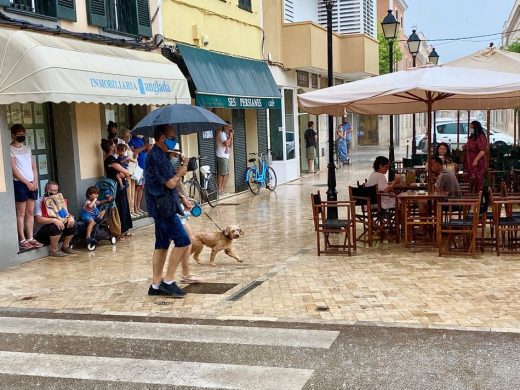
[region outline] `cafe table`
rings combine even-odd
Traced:
[[[397,195],[398,203],[398,210],[400,230],[404,232],[404,246],[410,248],[415,234],[414,230],[423,228],[427,238],[426,243],[429,245],[433,244],[437,245],[435,232],[436,224],[436,212],[437,202],[447,197],[448,193],[443,191],[426,191],[421,190],[417,191],[409,191],[403,192]],[[419,240],[415,240],[414,244],[418,244]]]

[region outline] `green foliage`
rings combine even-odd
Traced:
[[[389,73],[389,42],[384,36],[382,32],[379,27],[378,35],[379,49],[379,74],[381,75]],[[394,66],[398,62],[403,58],[403,54],[399,47],[398,40],[396,39],[392,41],[393,47],[393,56]]]
[[[520,40],[517,39],[516,41],[506,47],[507,52],[508,51],[520,53]]]

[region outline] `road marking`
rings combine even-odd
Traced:
[[[136,383],[159,384],[178,386],[189,386],[207,388],[244,389],[256,390],[267,389],[301,389],[312,375],[313,370],[288,368],[280,368],[192,362],[164,361],[154,360],[47,354],[11,352],[0,351],[0,373],[15,375],[26,375],[59,378],[108,381],[119,381]]]
[[[276,346],[302,348],[321,348],[328,349],[339,335],[339,331],[332,331],[297,329],[204,325],[196,325],[157,323],[107,321],[73,320],[9,317],[0,317],[0,333],[51,335],[137,339],[234,344]]]

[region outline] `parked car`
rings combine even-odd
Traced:
[[[445,123],[437,123],[436,128],[436,142],[439,143],[444,142],[450,145],[451,149],[455,149],[457,144],[457,122],[447,122]],[[491,129],[490,132],[490,139],[489,141],[491,145],[498,146],[512,145],[514,140],[511,136],[497,130]],[[467,142],[468,132],[468,124],[460,122],[459,125],[459,145],[463,145]],[[426,152],[426,134],[421,134],[416,137],[416,145],[417,149]],[[484,130],[487,135],[487,130],[484,126]],[[432,143],[434,138],[432,132]]]

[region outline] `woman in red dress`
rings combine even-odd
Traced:
[[[483,189],[483,179],[485,171],[487,168],[487,160],[486,156],[487,146],[487,140],[481,124],[479,121],[473,121],[469,124],[472,131],[468,138],[466,145],[465,144],[466,156],[465,167],[471,180],[473,180],[474,184],[473,189],[476,194]]]

